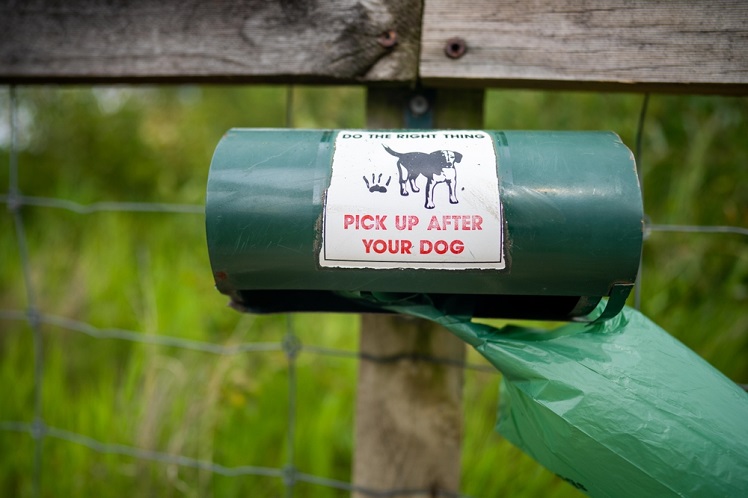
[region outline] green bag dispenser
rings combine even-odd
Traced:
[[[609,297],[603,319],[619,313],[634,283],[640,260],[643,235],[643,208],[633,155],[614,132],[590,132],[446,130],[330,130],[232,129],[220,140],[212,160],[207,187],[206,222],[208,248],[216,286],[238,310],[259,313],[304,311],[365,312],[374,311],[345,297],[346,293],[428,294],[434,303],[457,298],[474,316],[563,320],[584,319],[604,297]]]

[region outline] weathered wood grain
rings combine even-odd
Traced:
[[[748,2],[741,0],[698,0],[676,1],[622,0],[522,0],[475,0],[459,3],[449,0],[427,0],[424,5],[420,74],[425,84],[491,86],[673,91],[729,93],[748,93]],[[468,52],[457,60],[445,56],[445,42],[452,37],[461,37],[467,42]]]
[[[152,81],[319,82],[414,81],[416,76],[422,0],[276,0],[174,0],[115,2],[100,0],[0,0],[0,82],[83,82]],[[398,43],[393,47],[383,46],[377,39],[390,30],[396,31]]]
[[[460,368],[413,359],[407,356],[436,357],[458,362],[465,361],[465,344],[438,325],[422,320],[390,315],[363,315],[360,348],[362,353],[379,357],[406,356],[400,361],[384,363],[362,360],[359,369],[353,478],[353,485],[383,492],[391,490],[424,490],[434,496],[441,496],[440,492],[455,494],[459,491],[462,432],[462,395],[463,373]],[[371,495],[353,492],[353,498],[364,498]],[[391,495],[397,498],[413,495],[405,493]]]

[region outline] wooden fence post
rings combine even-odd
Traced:
[[[358,384],[353,481],[355,485],[378,490],[426,490],[432,496],[459,492],[462,431],[462,395],[463,369],[448,364],[423,361],[424,356],[464,362],[465,348],[463,343],[441,327],[428,321],[392,315],[367,314],[362,317],[360,350],[364,357],[360,363]],[[481,128],[483,119],[483,90],[441,90],[434,93],[433,124],[434,128]],[[367,99],[367,127],[372,128],[405,128],[405,115],[411,92],[403,89],[369,88]],[[364,493],[353,493],[357,497],[365,497]]]

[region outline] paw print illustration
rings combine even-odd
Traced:
[[[387,186],[389,186],[391,180],[391,176],[388,177],[385,184],[382,186],[382,174],[380,173],[377,178],[375,173],[372,173],[371,178],[371,183],[364,175],[363,179],[369,192],[374,193],[374,192],[385,193],[387,192]]]

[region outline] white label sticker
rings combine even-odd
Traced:
[[[326,195],[320,262],[322,267],[456,269],[504,269],[502,208],[499,196],[496,155],[491,137],[484,131],[453,131],[373,132],[357,130],[341,130],[336,137],[332,166],[331,184]]]

